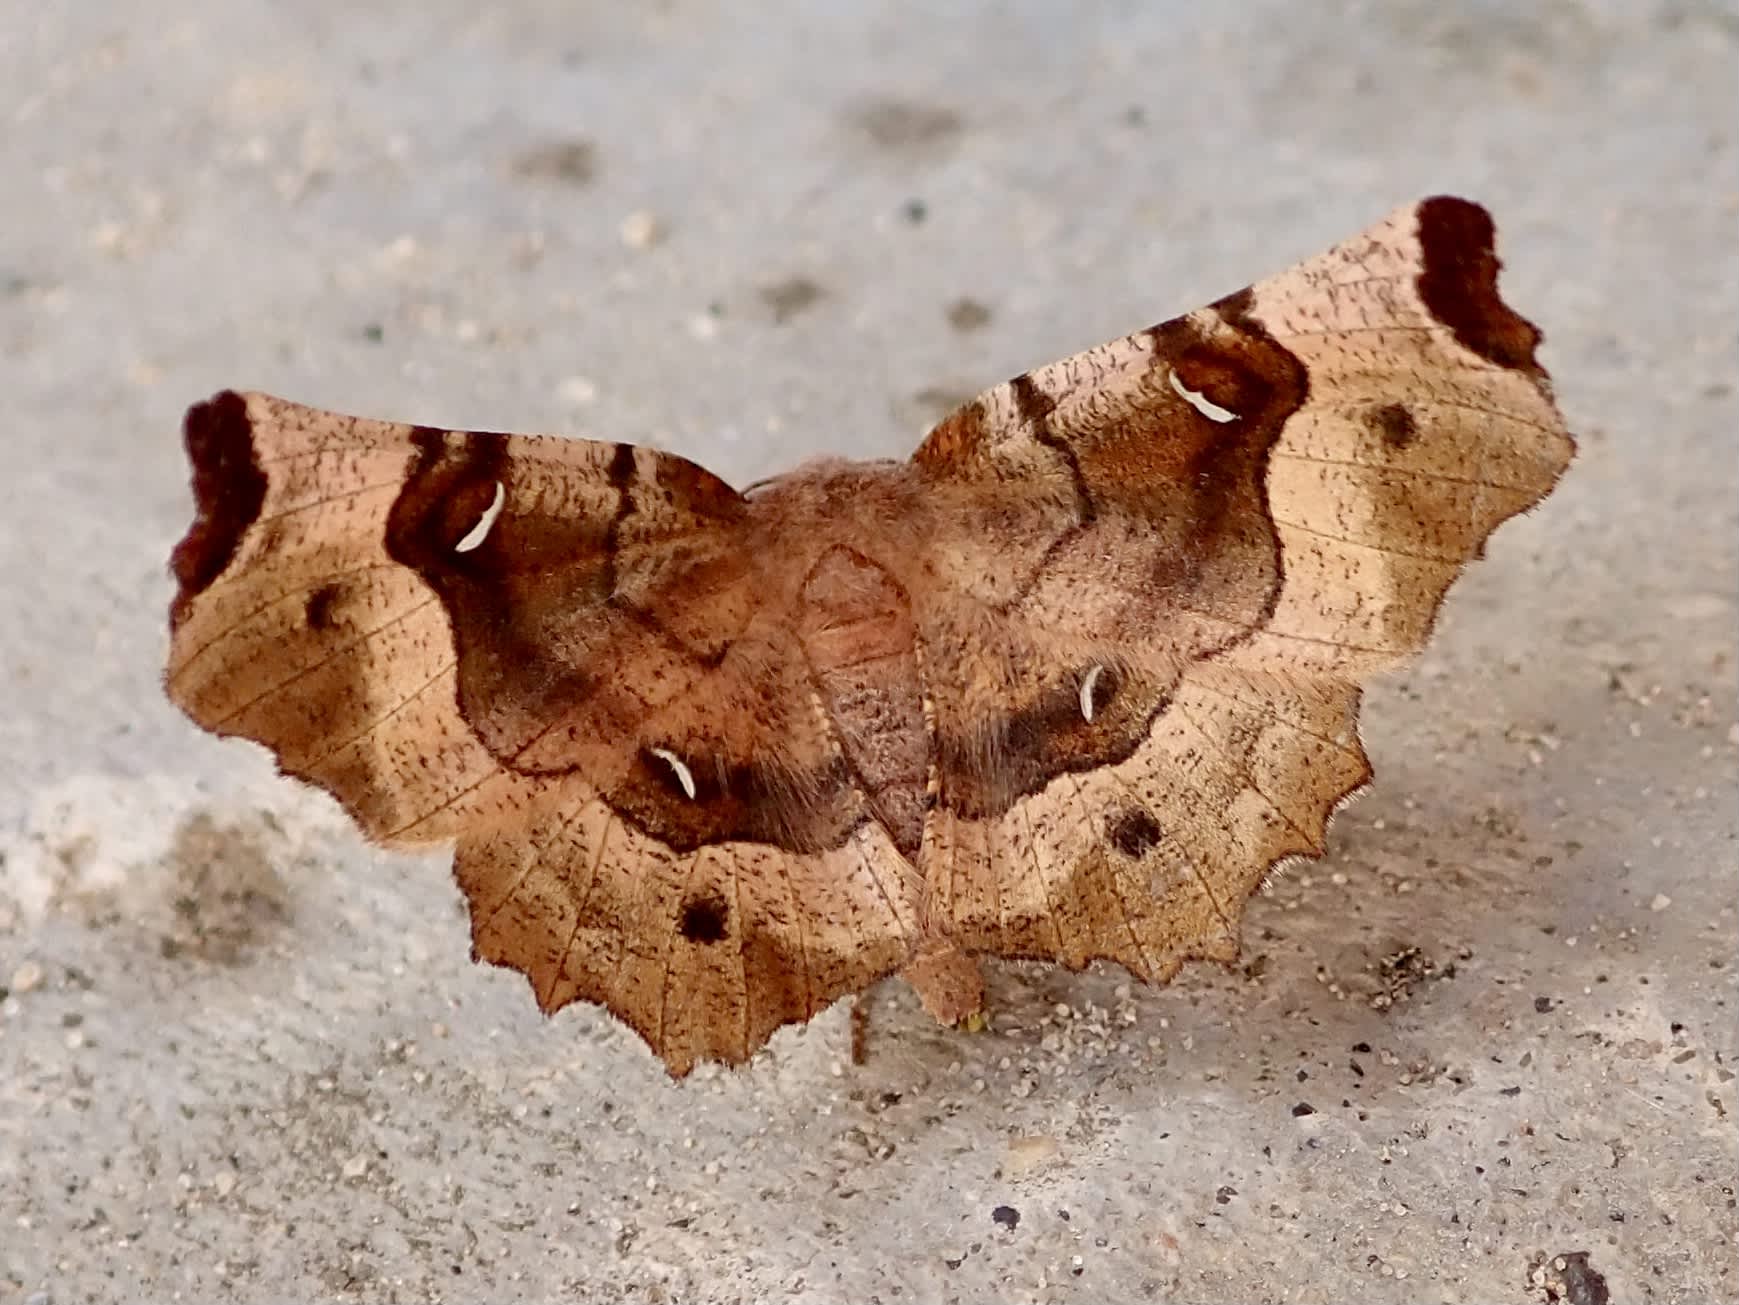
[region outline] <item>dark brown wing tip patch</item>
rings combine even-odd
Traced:
[[[262,511],[268,481],[259,462],[245,397],[233,391],[224,391],[190,408],[184,421],[184,442],[191,465],[196,514],[192,525],[172,553],[171,568],[179,587],[171,607],[171,626],[179,624],[193,600],[227,569],[243,537]]]
[[[1486,209],[1468,200],[1439,195],[1420,202],[1417,215],[1422,261],[1417,283],[1420,297],[1430,313],[1450,329],[1461,345],[1500,366],[1528,372],[1543,388],[1548,382],[1534,354],[1541,337],[1539,330],[1504,303],[1496,286],[1500,262],[1495,253],[1493,221]]]

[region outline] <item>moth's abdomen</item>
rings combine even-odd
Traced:
[[[803,586],[799,634],[816,692],[830,720],[846,763],[878,820],[908,860],[915,858],[921,840],[930,744],[925,718],[916,649],[916,629],[905,592],[885,570],[854,550],[839,546],[826,553],[810,572]]]

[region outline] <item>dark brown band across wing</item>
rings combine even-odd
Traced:
[[[608,575],[597,522],[534,517],[506,511],[479,543],[461,552],[458,547],[500,493],[510,503],[516,475],[506,436],[478,431],[455,437],[434,428],[416,428],[411,437],[414,451],[385,526],[385,550],[392,560],[416,572],[441,600],[450,622],[458,671],[458,707],[467,724],[496,758],[508,764],[527,741],[523,722],[543,720],[554,706],[584,699],[595,686],[590,675],[569,665],[554,666],[525,589],[558,550],[566,560],[565,577],[573,603],[602,602],[608,593]]]
[[[753,760],[721,767],[712,759],[697,758],[688,771],[694,790],[691,797],[668,759],[642,749],[626,777],[603,788],[600,795],[620,818],[681,854],[721,843],[760,843],[798,854],[810,854],[842,847],[859,827],[874,819],[874,812],[857,797],[857,779],[842,760],[833,757],[817,771],[798,777]]]
[[[573,768],[526,755],[578,704],[584,704],[619,667],[575,655],[565,627],[589,615],[592,625],[603,625],[615,592],[619,528],[633,508],[629,487],[634,457],[632,446],[618,445],[610,465],[610,484],[617,500],[606,513],[553,510],[538,501],[537,486],[522,486],[522,469],[508,451],[508,436],[482,432],[455,434],[420,427],[412,436],[415,452],[387,520],[384,545],[390,558],[416,572],[441,600],[451,623],[458,667],[459,708],[468,725],[503,765],[533,773],[553,773]],[[483,538],[462,551],[458,546],[500,494],[504,509]]]
[[[1017,412],[1038,442],[1063,455],[1077,495],[1076,524],[1047,550],[1039,574],[1014,605],[1013,620],[1051,561],[1114,517],[1136,523],[1147,535],[1151,569],[1133,597],[1150,615],[1146,636],[1163,641],[1181,612],[1206,611],[1221,619],[1189,628],[1178,654],[1180,665],[1216,655],[1256,632],[1272,613],[1283,579],[1281,552],[1266,493],[1267,459],[1285,423],[1309,396],[1305,368],[1252,314],[1247,289],[1214,304],[1219,326],[1185,316],[1148,331],[1155,388],[1169,396],[1169,375],[1232,417],[1219,423],[1180,403],[1086,421],[1076,414],[1060,421],[1058,407],[1026,376],[1012,383]],[[1018,666],[1019,682],[1009,708],[958,727],[937,729],[938,801],[963,819],[990,820],[1064,773],[1079,773],[1122,762],[1136,751],[1167,707],[1181,669],[1161,681],[1130,666]],[[950,461],[969,463],[980,454],[974,444],[990,439],[982,410],[949,420],[919,454],[942,475]],[[1089,673],[1093,713],[1083,711],[1080,693]],[[929,660],[942,663],[948,654],[940,649]]]
[[[605,502],[589,511],[551,501],[531,480],[537,469],[520,465],[503,435],[418,430],[413,438],[417,451],[387,520],[388,555],[423,578],[447,609],[456,650],[458,712],[504,768],[524,775],[578,774],[626,821],[679,853],[722,842],[755,841],[805,853],[841,845],[869,815],[854,795],[845,764],[835,757],[800,775],[759,756],[735,754],[723,741],[685,757],[675,741],[633,747],[646,725],[634,690],[663,663],[717,672],[737,631],[725,618],[680,624],[711,592],[718,573],[740,570],[741,557],[728,530],[741,502],[727,486],[677,457],[620,443],[604,455]],[[726,530],[716,559],[685,541],[667,556],[635,533],[645,507],[654,504],[666,514],[676,502]],[[458,546],[499,495],[503,508],[481,540]],[[718,704],[690,702],[695,733],[728,723],[708,715]],[[644,570],[657,577],[646,592]]]

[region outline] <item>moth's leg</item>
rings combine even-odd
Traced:
[[[855,1067],[863,1067],[867,1062],[871,1017],[871,996],[876,988],[872,987],[852,996],[850,1000],[850,1063]]]
[[[941,1024],[952,1026],[966,1025],[980,1027],[984,1001],[984,982],[977,960],[944,937],[931,937],[921,944],[912,960],[898,973],[915,990],[926,1012]]]

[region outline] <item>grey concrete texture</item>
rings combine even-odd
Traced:
[[[1736,350],[1739,346],[1738,9],[1699,3],[1036,4],[628,5],[59,0],[10,8],[0,29],[0,674],[0,1300],[679,1300],[1706,1301],[1739,1299],[1735,1124]],[[779,1036],[752,1065],[672,1083],[637,1040],[593,1008],[542,1019],[518,975],[469,963],[467,925],[444,859],[372,851],[324,796],[277,777],[260,749],[199,734],[162,697],[168,551],[191,513],[177,423],[186,404],[230,384],[413,422],[627,439],[682,451],[741,484],[820,452],[901,456],[951,403],[1015,372],[1195,306],[1440,190],[1477,197],[1498,215],[1507,296],[1536,321],[1581,457],[1540,511],[1506,526],[1452,595],[1429,655],[1366,698],[1375,787],[1336,822],[1327,859],[1295,869],[1249,909],[1243,961],[1148,990],[1117,971],[994,965],[988,1032],[935,1028],[896,984],[874,993],[866,1064],[851,1065],[844,1007]]]

